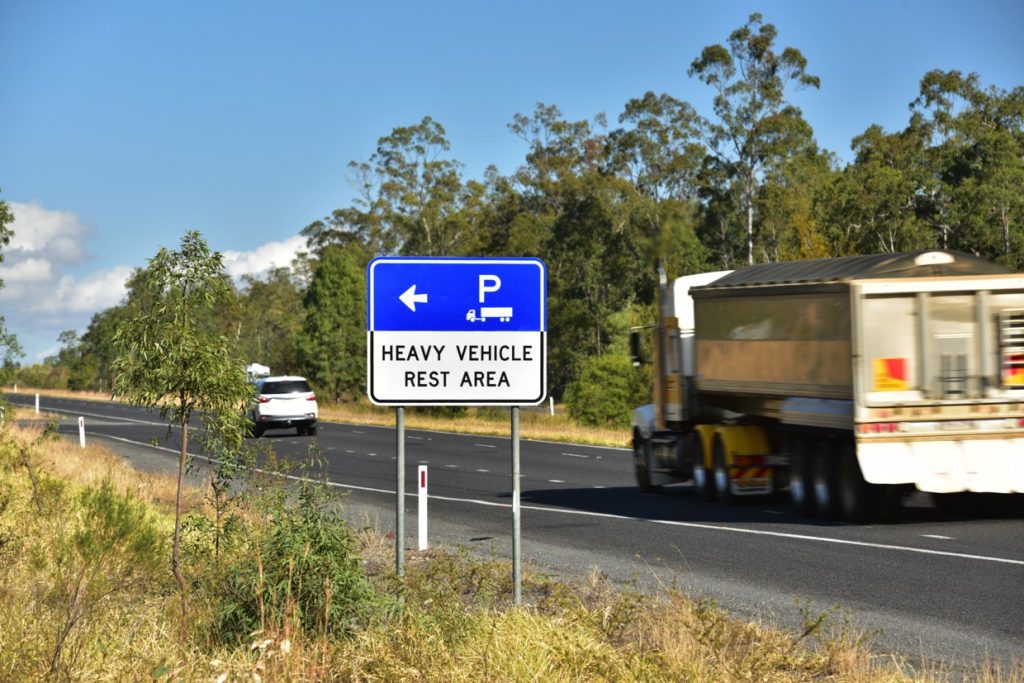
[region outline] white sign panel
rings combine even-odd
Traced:
[[[376,258],[368,265],[368,394],[373,403],[389,405],[527,405],[542,403],[546,395],[546,268],[542,260],[530,258]]]

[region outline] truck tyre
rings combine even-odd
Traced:
[[[720,502],[728,504],[734,502],[734,495],[731,489],[731,478],[725,456],[725,450],[721,438],[716,436],[713,442],[714,489],[717,497]]]
[[[839,461],[839,508],[844,519],[852,523],[864,523],[870,521],[875,507],[873,487],[864,480],[852,444],[847,444],[843,446]]]
[[[255,438],[259,438],[263,435],[265,430],[263,425],[259,423],[254,423],[252,426],[252,434]]]
[[[713,469],[706,467],[704,461],[704,454],[703,439],[700,432],[694,431],[687,436],[687,448],[693,463],[693,479],[695,492],[701,499],[709,501],[714,499],[715,493]]]
[[[802,439],[794,445],[794,452],[790,455],[788,472],[791,501],[798,514],[809,515],[813,512],[813,482],[811,474],[812,457],[811,443]]]
[[[835,452],[837,445],[830,441],[821,441],[814,450],[814,456],[812,465],[813,489],[813,496],[816,509],[819,515],[827,519],[836,519],[839,515],[839,476],[837,464],[839,453]]]
[[[659,491],[661,487],[651,484],[651,446],[649,441],[636,434],[634,437],[634,467],[637,484],[640,490],[645,493],[653,493]]]

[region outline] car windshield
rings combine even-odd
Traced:
[[[310,392],[311,388],[305,380],[288,380],[286,381],[281,381],[265,382],[260,390],[260,394],[280,394],[303,393]]]

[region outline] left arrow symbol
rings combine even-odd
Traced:
[[[416,312],[415,303],[428,303],[428,293],[416,293],[416,285],[412,284],[403,294],[399,296],[400,301],[406,305],[411,311]]]

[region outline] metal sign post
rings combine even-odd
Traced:
[[[521,523],[520,492],[521,485],[520,476],[520,447],[519,436],[520,410],[519,406],[512,406],[511,412],[512,467],[513,530],[513,564],[514,602],[517,606],[521,604]]]
[[[396,572],[399,577],[404,576],[404,546],[405,514],[404,509],[405,487],[404,475],[405,467],[405,433],[404,418],[405,408],[400,406],[396,410],[396,450],[397,454],[396,461]]]
[[[396,566],[399,576],[404,575],[404,513],[405,481],[404,406],[497,405],[512,407],[513,567],[516,605],[521,601],[519,406],[543,403],[547,394],[546,337],[546,265],[537,258],[460,258],[382,257],[373,259],[367,267],[367,393],[373,404],[397,406]]]

